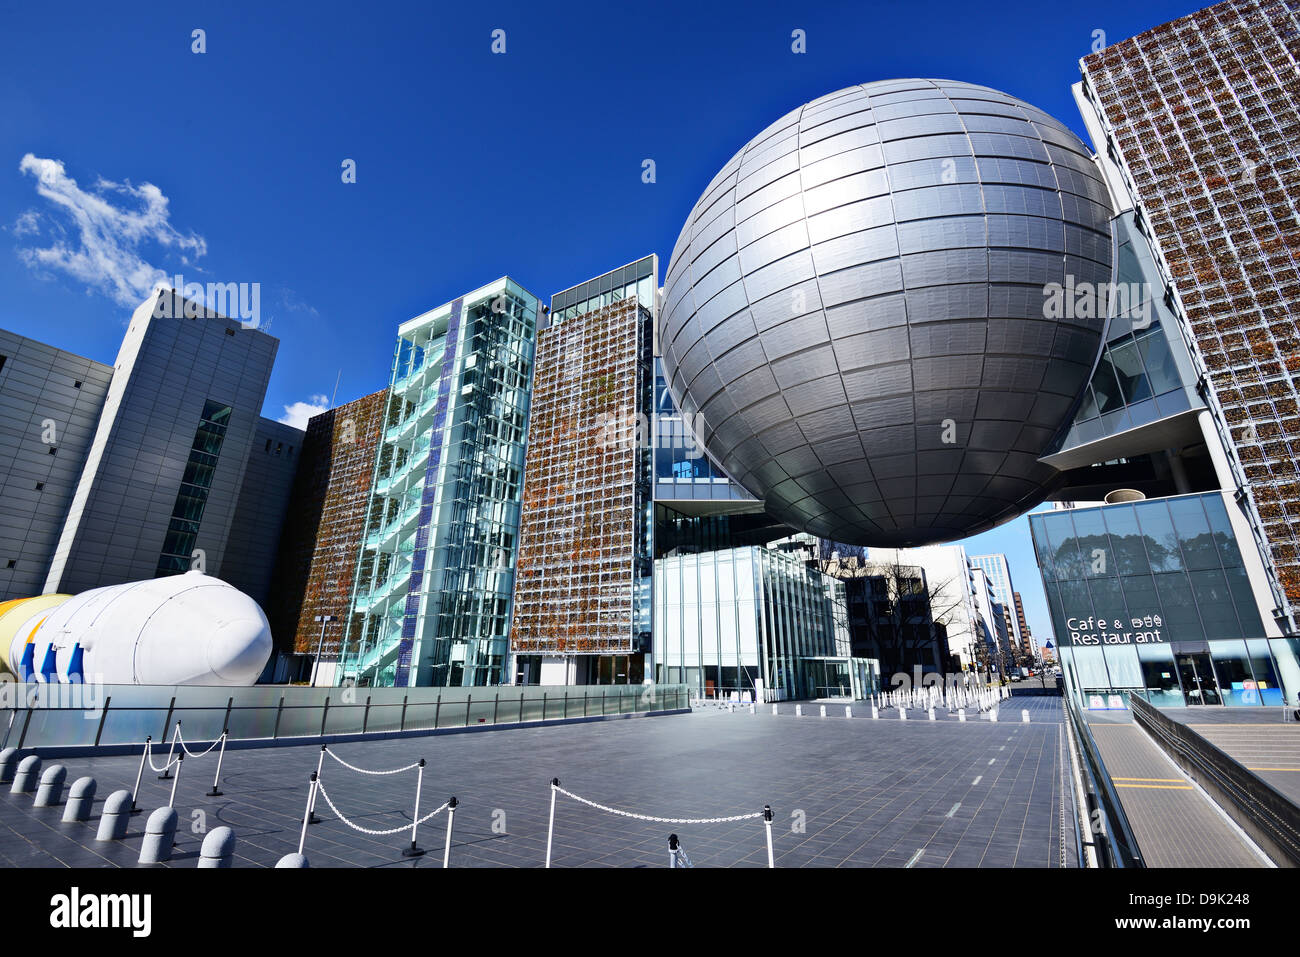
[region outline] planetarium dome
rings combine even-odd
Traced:
[[[1098,355],[1105,319],[1092,308],[1045,309],[1053,283],[1084,290],[1110,281],[1112,256],[1109,197],[1088,149],[1063,124],[1023,101],[985,87],[947,80],[890,80],[840,90],[794,110],[750,141],[725,165],[693,208],[673,251],[660,318],[660,340],[671,393],[713,458],[775,516],[801,530],[850,544],[912,546],[967,537],[1014,518],[1043,501],[1057,472],[1038,460],[1072,414]]]

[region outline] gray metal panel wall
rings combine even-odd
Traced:
[[[52,555],[81,472],[112,377],[112,367],[0,329],[0,460],[0,601],[41,594]]]
[[[257,424],[223,558],[219,568],[209,570],[225,581],[254,598],[265,610],[281,534],[305,435],[305,431],[263,417]]]

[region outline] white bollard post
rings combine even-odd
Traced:
[[[795,716],[802,716],[802,705],[795,705]]]
[[[995,708],[989,712],[989,720],[995,724],[998,720],[998,713],[996,708]]]
[[[958,719],[960,722],[964,722],[967,720],[966,713],[965,709],[958,709]]]
[[[879,719],[879,710],[877,706],[873,704],[871,707],[871,715],[872,719]]]
[[[772,827],[773,813],[770,805],[764,805],[764,817],[766,833],[766,840],[769,869],[774,868],[774,860],[772,838]]]
[[[820,717],[825,719],[826,715],[826,707],[824,704],[820,706]]]
[[[937,721],[935,708],[932,705],[928,710],[928,717],[930,721]]]
[[[418,826],[423,772],[425,765],[425,759],[421,758],[418,763],[417,772],[417,788],[413,813],[411,837],[411,842],[409,847],[402,850],[402,857],[417,857],[424,855],[425,851],[417,846],[416,834]]]
[[[775,716],[779,714],[778,705],[774,703],[772,706],[772,715]]]
[[[545,867],[549,869],[551,862],[555,802],[556,798],[556,789],[560,786],[559,778],[553,778],[551,785],[551,791],[550,814],[548,826],[547,849]]]
[[[1022,723],[1030,723],[1030,718],[1028,709],[1022,709]]]
[[[752,703],[749,706],[749,714],[756,714],[756,705]]]
[[[907,720],[907,709],[904,707],[899,707],[899,716],[900,720]]]
[[[449,856],[452,839],[452,835],[455,811],[458,805],[458,799],[453,795],[448,802],[448,818],[446,834],[443,865],[444,869],[449,868]]]
[[[850,719],[853,717],[852,708],[851,706],[845,706],[845,717]]]

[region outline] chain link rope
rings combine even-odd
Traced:
[[[180,758],[174,758],[168,761],[162,768],[155,765],[152,759],[152,740],[145,742],[145,753],[147,761],[149,765],[155,773],[166,773],[170,768],[179,763]]]
[[[343,823],[357,831],[372,836],[387,836],[411,830],[413,826],[411,822],[392,829],[376,830],[363,827],[349,820],[335,805],[325,789],[322,781],[318,778],[316,782],[317,789],[330,808]],[[448,809],[450,802],[446,803],[413,823],[417,826],[423,824],[442,812]]]
[[[419,762],[393,770],[381,771],[370,770],[357,767],[345,761],[327,748],[322,748],[326,754],[345,767],[355,772],[367,775],[378,776],[393,775],[414,769],[419,767]]]
[[[682,819],[659,817],[639,814],[606,806],[582,797],[557,786],[552,785],[556,791],[588,806],[616,815],[650,822],[668,824],[708,824],[727,823],[760,818],[764,815],[763,811],[745,814],[713,818],[704,818]]]
[[[209,748],[202,752],[198,753],[190,751],[185,741],[178,725],[175,732],[176,737],[181,745],[183,751],[192,758],[204,756],[216,748],[226,736],[226,731],[215,740]]]

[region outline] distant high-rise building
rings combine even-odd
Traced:
[[[1020,592],[1013,592],[1014,614],[1021,637],[1020,649],[1023,655],[1032,658],[1037,656],[1039,652],[1038,645],[1027,622]]]
[[[1024,643],[1024,638],[1019,621],[1014,612],[1014,589],[1008,563],[1005,554],[999,553],[970,557],[971,563],[985,572],[997,603],[1007,610],[1007,618],[1008,640],[1016,649],[1020,649]]]
[[[507,276],[410,320],[399,327],[384,429],[377,454],[339,676],[364,684],[388,686],[476,686],[508,681],[507,656],[531,380],[539,304],[536,298]]]
[[[292,489],[292,501],[278,549],[275,585],[266,609],[278,651],[284,656],[297,654],[300,667],[282,672],[283,679],[302,678],[320,646],[322,660],[336,661],[351,610],[352,590],[370,496],[376,454],[388,404],[388,393],[387,388],[311,417],[301,444],[297,473]],[[318,684],[327,684],[326,675],[317,673]],[[317,622],[317,616],[330,616],[331,622]]]

